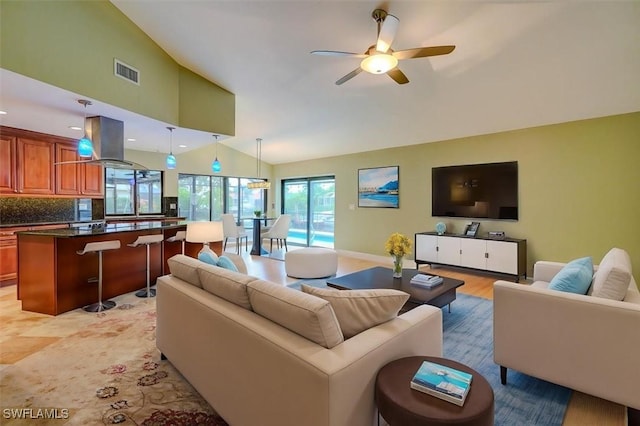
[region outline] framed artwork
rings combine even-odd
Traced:
[[[358,170],[358,207],[397,208],[399,208],[399,166],[387,166],[389,167],[367,168]]]

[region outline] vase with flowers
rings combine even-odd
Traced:
[[[385,251],[391,255],[394,261],[393,274],[393,278],[402,278],[402,269],[404,256],[411,253],[411,248],[412,244],[408,237],[400,233],[393,233],[388,239],[385,244]]]

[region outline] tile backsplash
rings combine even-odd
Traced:
[[[97,219],[93,217],[95,200],[87,199],[59,198],[4,197],[0,198],[0,223],[1,225],[59,222],[68,222]],[[103,216],[103,208],[97,211]],[[103,200],[99,200],[103,207],[104,203]]]

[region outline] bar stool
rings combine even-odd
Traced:
[[[172,242],[181,241],[182,249],[181,253],[184,255],[185,249],[185,247],[186,231],[178,231],[175,235],[175,236],[170,237],[165,241],[170,242]]]
[[[98,302],[83,307],[84,310],[88,312],[101,312],[112,308],[116,306],[116,302],[109,300],[102,302],[102,293],[103,275],[102,271],[103,257],[102,251],[118,249],[120,248],[120,240],[113,240],[111,241],[95,242],[87,243],[83,249],[76,252],[80,255],[97,252],[99,261],[98,282]]]
[[[156,234],[152,235],[148,235],[140,236],[132,243],[127,245],[130,247],[137,247],[141,245],[146,245],[146,289],[142,289],[134,294],[138,297],[155,297],[156,293],[155,289],[150,289],[150,245],[153,244],[162,242],[164,238],[162,234]]]

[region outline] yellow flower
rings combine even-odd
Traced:
[[[404,256],[411,253],[411,249],[412,243],[409,238],[402,234],[398,233],[393,233],[388,239],[385,244],[385,251],[393,256]]]

